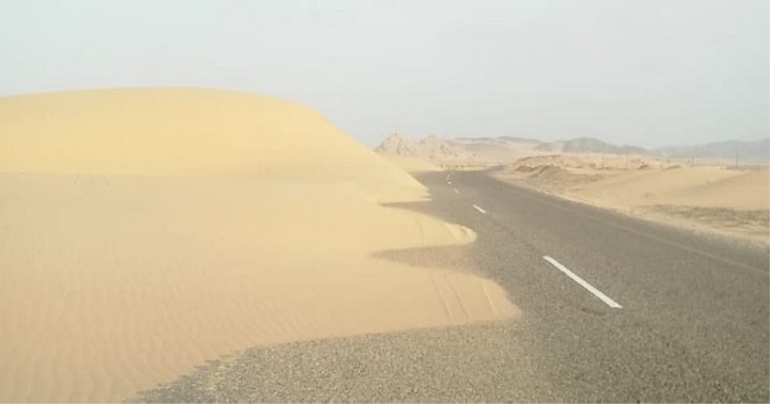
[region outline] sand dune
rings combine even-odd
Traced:
[[[717,167],[678,167],[669,169],[643,170],[615,173],[585,186],[579,193],[584,196],[595,196],[606,199],[640,203],[653,203],[662,201],[669,202],[680,194],[694,188],[705,186],[715,182],[727,180],[742,173],[738,171],[728,170]],[[704,195],[695,202],[707,204],[711,202],[714,195]],[[736,202],[741,196],[733,195],[730,202]]]
[[[770,183],[770,177],[768,169],[754,171],[738,172],[717,181],[712,181],[680,191],[675,196],[685,203],[692,204],[700,204],[701,206],[728,207],[735,209],[758,210],[764,210],[770,208],[770,193],[768,187]]]
[[[397,167],[355,143],[310,109],[265,97],[220,91],[167,89],[94,91],[0,98],[0,341],[0,401],[115,401],[176,378],[208,360],[250,346],[338,336],[487,321],[515,316],[518,312],[498,285],[486,279],[456,272],[416,268],[371,257],[375,251],[473,242],[473,231],[410,212],[384,207],[376,202],[420,199],[426,194],[422,186]]]
[[[58,93],[0,98],[2,129],[0,133],[0,172],[44,172],[60,174],[130,175],[242,175],[319,177],[329,179],[352,180],[382,199],[409,199],[424,192],[419,183],[340,131],[313,110],[300,105],[252,94],[213,90],[189,89],[117,89]]]
[[[523,181],[553,193],[592,204],[655,220],[700,230],[734,236],[766,246],[770,243],[770,179],[768,169],[742,170],[730,169],[723,166],[704,166],[686,167],[624,156],[601,156],[601,165],[597,165],[596,156],[582,157],[574,154],[525,158],[499,172],[500,177]]]
[[[412,173],[442,171],[442,168],[439,167],[426,160],[415,157],[403,156],[396,155],[382,154],[382,156],[405,171]]]

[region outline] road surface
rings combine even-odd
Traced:
[[[421,176],[434,193],[434,208],[446,219],[471,227],[479,234],[479,266],[509,291],[511,298],[536,324],[533,330],[544,340],[540,350],[551,352],[552,366],[564,380],[572,381],[589,391],[596,389],[608,392],[608,397],[633,399],[638,392],[656,388],[660,399],[696,398],[712,401],[768,401],[770,354],[770,290],[768,281],[769,261],[767,252],[658,225],[546,195],[521,187],[504,184],[483,172],[457,172]],[[550,263],[556,261],[623,307],[613,308]]]
[[[292,344],[268,349],[254,349],[232,360],[218,362],[184,380],[143,397],[149,401],[285,401],[604,401],[627,402],[647,401],[770,402],[770,267],[767,251],[720,239],[707,237],[553,197],[522,187],[502,183],[484,172],[437,172],[416,176],[431,190],[432,202],[395,205],[401,208],[420,211],[473,229],[479,237],[471,246],[382,252],[384,258],[437,267],[472,268],[499,283],[524,314],[517,320],[495,324]],[[199,388],[216,376],[215,388]]]

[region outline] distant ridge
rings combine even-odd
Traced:
[[[586,153],[590,153],[641,154],[647,153],[647,150],[640,147],[632,146],[617,146],[595,138],[587,137],[546,143],[542,143],[535,148],[540,151],[559,152]]]
[[[766,165],[770,163],[770,137],[751,142],[735,141],[728,141],[696,145],[668,147],[650,149],[629,145],[616,145],[593,137],[583,137],[549,142],[545,142],[530,138],[509,136],[493,137],[468,137],[442,138],[431,136],[419,141],[411,141],[397,134],[387,137],[375,150],[380,153],[413,157],[438,161],[469,160],[496,162],[514,161],[524,157],[554,153],[594,153],[643,155],[665,159],[692,158],[698,159],[721,160],[726,163],[736,161],[742,165]]]
[[[474,154],[455,142],[439,138],[435,136],[431,136],[416,142],[411,141],[398,134],[392,134],[385,139],[374,151],[384,154],[404,156],[433,160],[445,160],[449,159],[464,160],[471,159]]]
[[[766,164],[770,161],[770,138],[765,138],[753,142],[731,141],[712,143],[701,145],[685,146],[665,147],[657,149],[653,152],[665,157],[686,157],[690,156],[701,157],[731,159],[736,159],[745,163]]]

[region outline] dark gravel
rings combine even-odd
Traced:
[[[512,321],[497,324],[363,336],[330,340],[293,343],[267,348],[252,349],[211,363],[190,375],[156,390],[140,394],[134,401],[159,402],[453,402],[564,401],[537,372],[537,353],[529,351],[520,343],[528,337],[522,334],[523,329]]]

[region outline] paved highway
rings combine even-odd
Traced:
[[[182,381],[142,397],[147,401],[591,401],[635,402],[640,401],[770,402],[770,267],[767,251],[631,218],[500,182],[484,172],[438,172],[416,176],[431,190],[432,202],[395,205],[402,208],[420,211],[473,229],[478,235],[477,243],[467,246],[383,252],[383,257],[421,265],[462,269],[472,268],[499,283],[524,313],[520,319],[495,324],[291,344],[267,349],[253,349],[235,358],[213,364]],[[202,389],[214,379],[217,387]]]
[[[435,202],[425,207],[446,219],[468,226],[478,232],[475,265],[508,290],[512,300],[521,308],[541,341],[537,351],[547,352],[549,374],[573,390],[575,398],[619,399],[648,398],[679,400],[734,401],[768,401],[770,354],[770,293],[768,252],[636,219],[553,197],[522,187],[505,184],[483,172],[452,172],[424,175],[419,178],[430,187]]]

